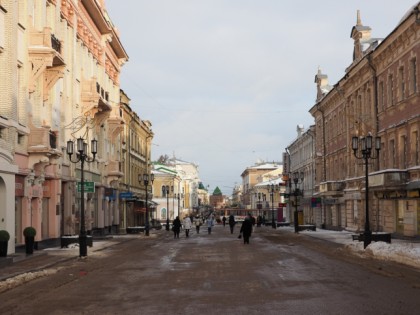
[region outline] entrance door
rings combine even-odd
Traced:
[[[396,217],[396,232],[399,234],[403,234],[404,232],[404,221],[405,211],[406,201],[404,200],[398,200],[397,206]]]
[[[416,201],[417,205],[417,235],[420,235],[420,201],[418,200]]]
[[[43,240],[49,238],[49,228],[48,230],[49,224],[49,214],[48,209],[49,199],[47,198],[43,198],[42,201],[42,209],[41,236]]]

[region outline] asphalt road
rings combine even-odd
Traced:
[[[340,245],[268,227],[256,228],[249,245],[245,245],[237,236],[237,230],[232,236],[228,227],[216,226],[210,236],[205,229],[187,239],[182,233],[180,239],[173,239],[172,231],[153,231],[149,237],[137,237],[91,254],[85,259],[70,259],[49,268],[50,274],[0,293],[0,314],[195,314],[376,314],[419,314],[420,304],[420,271],[394,263],[353,256]]]

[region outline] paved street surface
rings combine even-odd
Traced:
[[[187,240],[182,233],[180,239],[173,239],[172,231],[152,231],[150,236],[124,236],[95,243],[93,248],[88,248],[88,258],[78,259],[78,249],[63,250],[57,249],[0,269],[0,280],[33,268],[33,273],[22,275],[30,280],[30,275],[36,275],[34,280],[28,281],[19,276],[10,278],[10,289],[0,287],[0,314],[184,314],[357,314],[418,314],[420,307],[420,271],[393,263],[355,256],[347,252],[342,244],[293,233],[281,228],[275,230],[270,227],[256,228],[249,245],[244,245],[237,232],[230,234],[228,227],[216,226],[210,236],[204,228],[199,235],[193,233]]]

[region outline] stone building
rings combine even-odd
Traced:
[[[107,230],[119,225],[119,201],[115,193],[122,175],[120,169],[120,146],[124,122],[120,108],[120,89],[119,76],[121,68],[128,57],[105,8],[103,0],[60,1],[52,0],[43,1],[33,0],[24,1],[2,0],[0,4],[0,217],[0,228],[8,230],[12,237],[9,246],[9,252],[14,251],[15,242],[20,245],[23,241],[22,230],[27,226],[34,226],[37,231],[36,241],[56,238],[64,234],[77,234],[80,229],[80,206],[83,197],[85,207],[86,230]],[[94,161],[84,163],[84,179],[91,183],[91,191],[82,196],[76,183],[81,179],[81,163],[72,163],[67,152],[67,140],[76,142],[80,137],[84,140],[90,156],[92,140],[97,140],[97,153]],[[73,151],[72,160],[76,159],[78,151]]]
[[[288,222],[294,222],[294,213],[299,211],[299,224],[311,224],[321,226],[322,222],[322,213],[318,203],[313,198],[314,193],[313,188],[315,185],[315,169],[314,165],[315,145],[315,126],[311,126],[305,131],[303,125],[297,125],[297,138],[286,148],[286,152],[283,155],[283,178],[287,187],[286,194],[289,196],[287,204],[287,213],[286,218]],[[296,175],[297,182],[294,181]]]
[[[282,167],[280,163],[269,163],[258,161],[254,166],[248,167],[243,171],[241,175],[242,179],[242,204],[244,208],[250,209],[252,206],[253,197],[255,193],[253,188],[259,181],[259,177],[265,174],[278,169]]]
[[[390,34],[384,39],[371,38],[371,28],[363,25],[359,11],[356,24],[350,32],[354,43],[353,61],[347,69],[345,74],[330,91],[322,89],[328,84],[320,72],[316,77],[318,92],[316,104],[309,110],[315,119],[315,164],[316,174],[314,195],[322,200],[323,223],[328,227],[340,229],[363,230],[365,225],[365,170],[364,161],[356,158],[352,149],[352,137],[364,137],[370,134],[381,138],[381,148],[378,153],[378,159],[369,159],[368,168],[370,226],[373,231],[384,231],[407,236],[419,235],[420,229],[420,166],[419,155],[420,105],[418,82],[418,61],[420,50],[420,28],[419,3],[409,10]]]
[[[119,205],[119,232],[124,233],[127,227],[144,226],[146,221],[146,198],[148,201],[148,210],[150,219],[154,217],[155,206],[152,200],[153,195],[151,190],[152,184],[150,180],[148,187],[144,186],[143,174],[151,174],[151,143],[154,135],[152,131],[150,121],[143,120],[131,109],[129,97],[121,90],[120,99],[120,107],[124,124],[124,129],[120,138],[119,150],[120,156],[119,162],[115,163],[113,173],[118,185],[117,194]]]

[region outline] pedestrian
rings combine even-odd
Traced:
[[[254,216],[251,215],[253,214],[248,213],[250,214],[248,214],[251,220],[252,224],[252,226],[255,226],[256,222],[256,220]]]
[[[260,215],[258,215],[257,220],[257,227],[260,227],[262,223],[262,216]]]
[[[191,228],[191,226],[192,226],[190,217],[186,216],[183,222],[183,223],[185,231],[186,237],[187,239],[189,236],[189,232]]]
[[[174,234],[174,238],[179,238],[179,235],[181,227],[181,222],[179,218],[179,216],[177,216],[173,222],[172,231],[173,229]]]
[[[195,220],[196,231],[198,235],[199,234],[201,223],[202,225],[200,217],[197,217]]]
[[[211,234],[212,228],[214,225],[214,221],[212,216],[209,216],[207,220],[208,234]]]
[[[226,224],[226,220],[227,220],[225,216],[223,216],[222,220],[224,228]]]
[[[240,232],[242,234],[243,238],[244,244],[249,244],[249,240],[251,236],[252,232],[252,223],[250,215],[248,215],[243,222],[241,227]]]
[[[230,227],[230,231],[232,235],[233,233],[234,227],[236,223],[235,219],[233,214],[232,214],[229,216],[228,223]]]

